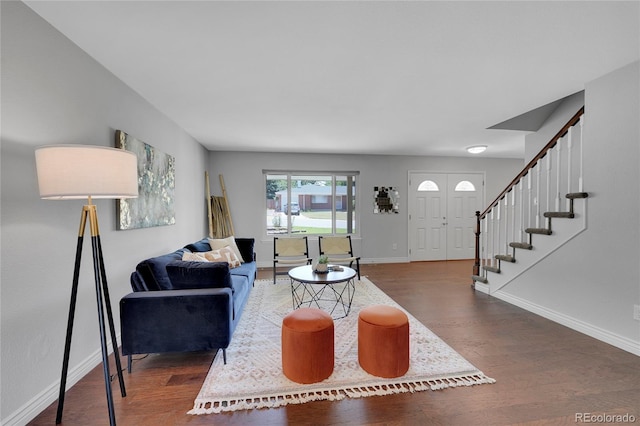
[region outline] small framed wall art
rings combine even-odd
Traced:
[[[399,193],[396,187],[374,186],[374,214],[399,214]]]

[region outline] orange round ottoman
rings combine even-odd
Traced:
[[[407,314],[394,307],[383,305],[375,305],[362,309],[359,314],[358,325],[358,358],[360,366],[370,374],[380,377],[389,378],[403,376],[409,368],[409,326]]]
[[[334,324],[330,315],[320,309],[303,307],[293,311],[284,318],[282,324],[282,362],[283,372],[286,377],[295,382],[305,384],[318,382],[327,378],[332,374],[334,367]]]

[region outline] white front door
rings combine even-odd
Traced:
[[[410,261],[468,259],[473,258],[475,254],[475,226],[476,222],[475,211],[481,208],[483,185],[483,173],[439,173],[409,172],[409,229]]]
[[[447,260],[466,259],[471,259],[475,257],[475,240],[476,218],[475,212],[482,209],[483,174],[448,174],[448,183],[447,234]]]
[[[446,237],[447,179],[446,174],[421,173],[411,173],[409,184],[409,225],[410,261],[431,260],[445,260],[447,255],[446,250],[447,241]]]

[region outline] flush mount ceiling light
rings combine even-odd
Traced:
[[[475,146],[472,146],[467,148],[467,151],[472,154],[478,154],[484,152],[487,148],[487,146],[485,145],[479,145]]]

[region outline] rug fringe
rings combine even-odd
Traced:
[[[401,381],[380,385],[375,385],[351,387],[328,390],[324,390],[297,392],[289,392],[267,397],[258,396],[240,399],[196,400],[194,404],[194,408],[186,413],[193,415],[215,414],[223,412],[242,410],[280,407],[291,404],[300,404],[308,402],[321,400],[336,401],[346,398],[356,398],[422,391],[429,390],[433,391],[462,386],[470,386],[484,384],[492,384],[496,381],[480,372],[475,374],[415,381]]]

